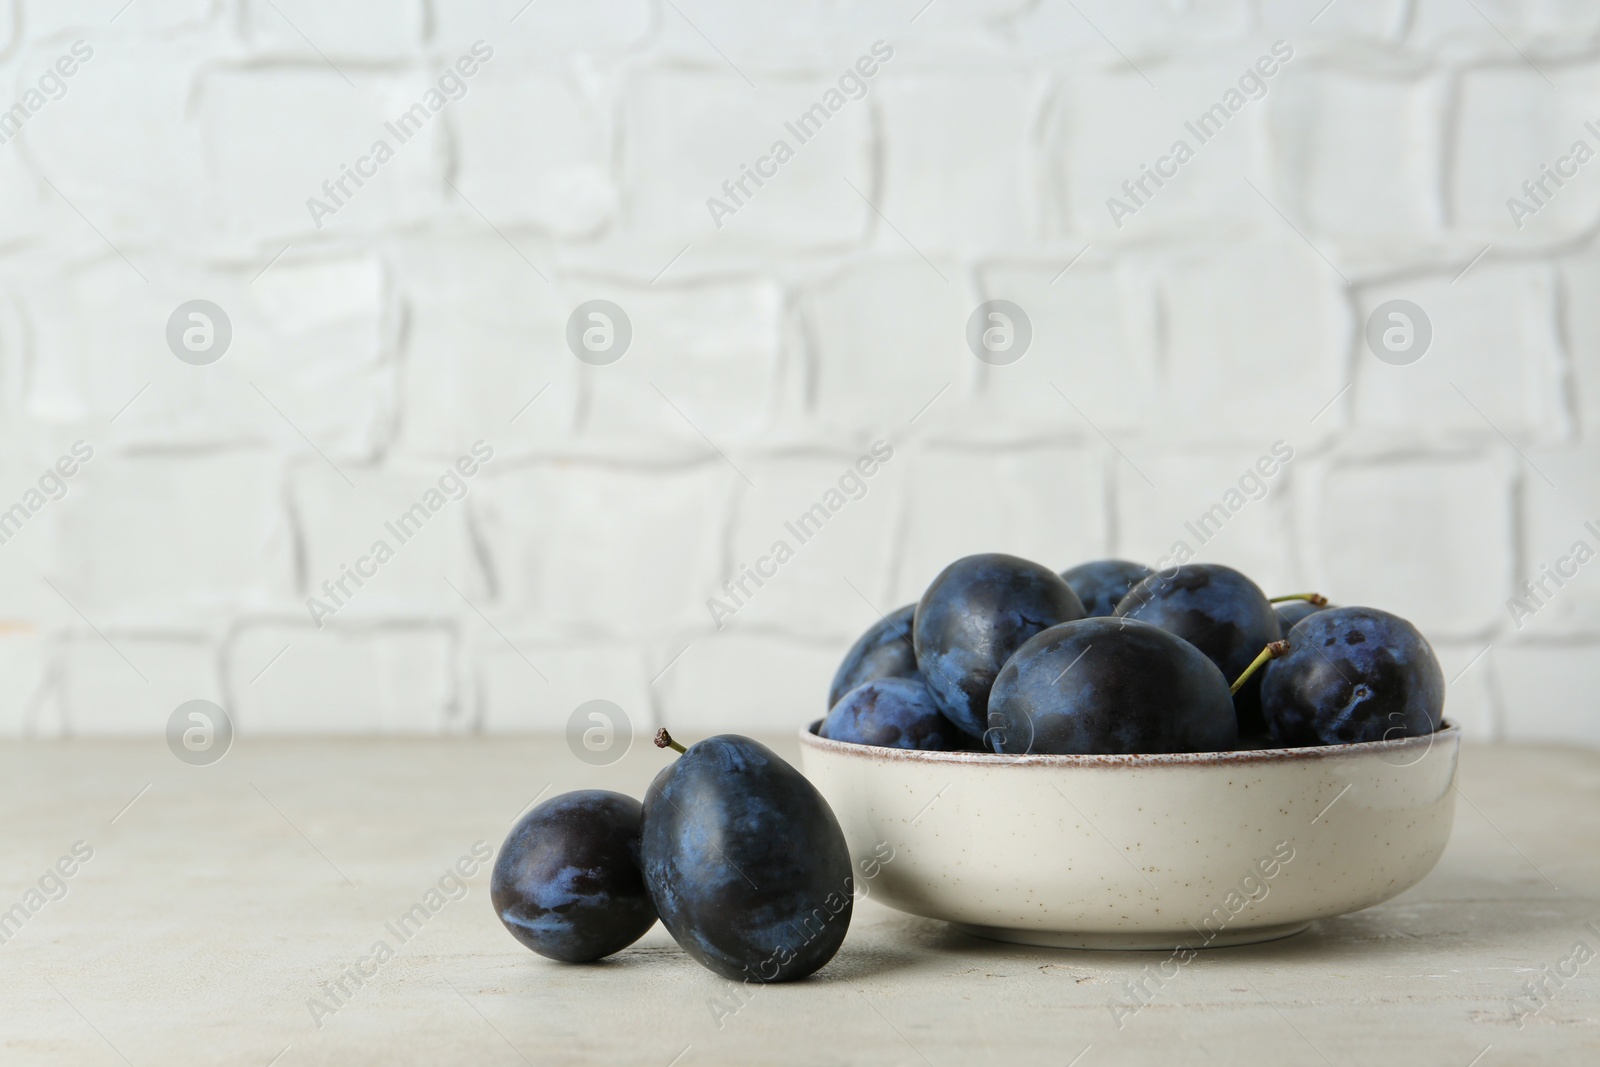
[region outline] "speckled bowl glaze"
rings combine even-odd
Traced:
[[[1376,905],[1411,887],[1430,871],[1446,847],[1453,819],[1460,730],[1448,722],[1433,735],[1362,744],[1210,753],[1112,756],[1016,755],[883,749],[821,739],[814,724],[801,731],[801,768],[827,799],[843,827],[857,871],[858,891],[901,911],[947,921],[977,936],[1025,944],[1086,949],[1172,949],[1238,945],[1290,936],[1316,920]]]

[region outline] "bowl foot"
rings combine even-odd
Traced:
[[[1154,932],[1093,932],[994,927],[952,923],[954,928],[970,935],[989,940],[1033,946],[1104,951],[1170,951],[1182,946],[1193,948],[1221,948],[1259,943],[1290,937],[1303,931],[1311,924],[1307,921],[1273,925],[1264,925],[1219,931],[1208,940],[1190,933]]]

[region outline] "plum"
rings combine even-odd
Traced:
[[[1078,596],[1084,607],[1087,617],[1101,617],[1113,615],[1116,606],[1134,586],[1154,572],[1145,565],[1117,559],[1108,559],[1085,563],[1061,572],[1063,578]]]
[[[640,863],[641,803],[632,798],[604,790],[581,790],[560,795],[532,809],[514,825],[502,846],[491,875],[490,894],[493,908],[512,935],[528,948],[551,959],[577,963],[598,960],[634,943],[655,923],[657,915],[642,875]]]
[[[1237,570],[1218,564],[1188,563],[1170,572],[1157,572],[1136,585],[1118,605],[1115,615],[1154,624],[1190,642],[1212,660],[1230,682],[1238,677],[1268,643],[1282,637],[1280,621],[1274,606],[1255,583]],[[1233,697],[1240,734],[1257,735],[1264,730],[1260,702],[1260,679],[1253,678]]]
[[[1157,626],[1131,619],[1103,617],[1066,623],[1044,630],[1022,645],[999,673],[989,699],[989,742],[998,753],[1119,754],[1218,751],[1236,748],[1239,735],[1228,683],[1214,663],[1192,644]]]
[[[864,683],[851,690],[835,704],[818,731],[820,736],[831,740],[884,747],[929,750],[960,750],[968,747],[968,738],[941,712],[924,682],[918,678],[882,678]]]
[[[913,634],[919,668],[941,711],[966,734],[979,739],[985,732],[989,692],[997,674],[1014,652],[1033,635],[1052,626],[1086,617],[1081,601],[1061,575],[1038,564],[1003,554],[984,554],[965,557],[946,567],[931,583],[916,607]]]
[[[644,879],[664,925],[690,956],[723,977],[765,983],[798,979],[813,973],[836,955],[851,921],[854,892],[850,855],[840,825],[823,797],[804,776],[766,747],[749,738],[732,734],[710,737],[691,746],[656,776],[643,801],[642,852]],[[656,739],[659,746],[678,748],[663,729]]]
[[[911,604],[896,610],[868,629],[849,650],[840,664],[831,684],[828,703],[830,709],[849,691],[866,682],[882,678],[919,677],[912,637],[912,625],[916,604]]]
[[[1282,633],[1287,634],[1299,621],[1312,614],[1327,609],[1328,605],[1324,603],[1320,605],[1313,601],[1304,599],[1293,599],[1275,603],[1274,607],[1279,619]]]
[[[1305,618],[1289,632],[1287,654],[1268,663],[1263,674],[1262,701],[1267,727],[1277,744],[1292,747],[1387,740],[1430,733],[1440,728],[1445,687],[1441,667],[1427,641],[1409,621],[1387,612],[1362,606],[1323,609]]]

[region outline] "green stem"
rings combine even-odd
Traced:
[[[1280,640],[1268,643],[1252,662],[1233,683],[1230,689],[1230,694],[1236,694],[1256,672],[1266,663],[1271,660],[1285,655],[1289,650],[1288,641]]]
[[[654,744],[659,748],[670,748],[680,754],[686,753],[686,749],[672,738],[668,731],[663,727],[655,735]]]
[[[1328,601],[1326,597],[1318,593],[1295,593],[1270,598],[1270,603],[1279,603],[1297,600],[1305,600],[1318,607],[1327,607]]]

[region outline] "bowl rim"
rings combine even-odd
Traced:
[[[1438,739],[1459,742],[1461,727],[1445,718],[1439,728],[1431,733],[1380,741],[1288,748],[1247,749],[1213,752],[1133,754],[1005,754],[971,751],[916,750],[873,746],[821,738],[817,733],[822,717],[799,729],[800,746],[848,758],[934,764],[959,764],[1084,767],[1213,766],[1351,758],[1391,751],[1405,753],[1410,757],[1404,766],[1422,759]]]

